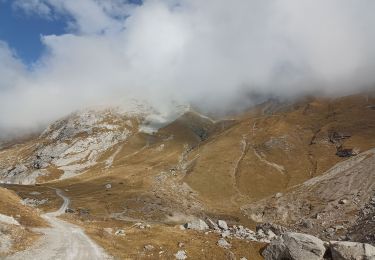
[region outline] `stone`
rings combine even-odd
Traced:
[[[75,210],[70,208],[67,208],[65,211],[65,213],[75,213]]]
[[[105,187],[107,189],[111,189],[112,187],[112,185],[110,184],[106,184]]]
[[[284,227],[273,223],[269,223],[268,222],[264,223],[258,224],[256,226],[256,230],[257,232],[260,228],[261,229],[265,231],[270,230],[274,233],[279,236],[288,231],[287,228]]]
[[[226,222],[227,221],[222,220],[218,220],[218,224],[219,228],[221,228],[223,230],[228,230],[228,226]]]
[[[375,247],[368,244],[354,242],[340,241],[331,241],[330,244],[330,249],[332,257],[333,260],[375,260]]]
[[[194,230],[203,231],[209,229],[209,227],[206,223],[206,222],[200,219],[196,220],[194,220],[191,222],[185,224],[184,226],[185,228]]]
[[[183,260],[187,259],[187,256],[185,251],[183,250],[179,250],[175,255],[176,259],[179,260]]]
[[[179,242],[178,245],[179,248],[181,248],[185,246],[186,245],[182,242]]]
[[[219,228],[217,224],[209,218],[206,218],[206,222],[211,229],[218,230]]]
[[[223,238],[222,238],[218,240],[217,245],[223,248],[227,249],[231,247],[230,243],[228,242]]]
[[[231,234],[229,230],[224,230],[221,234],[222,237],[225,238],[230,236]]]
[[[274,197],[276,198],[280,198],[284,195],[281,193],[276,193]]]
[[[325,246],[323,241],[313,236],[305,234],[288,232],[278,238],[271,241],[270,245],[264,250],[262,254],[265,260],[285,259],[296,260],[322,260],[326,250]]]
[[[150,245],[145,245],[144,248],[146,251],[150,251],[154,250],[154,246],[153,246],[149,244]]]
[[[301,223],[301,224],[304,228],[311,229],[313,228],[313,222],[309,219],[304,219],[306,220],[302,220]]]
[[[346,199],[341,199],[340,201],[339,199],[339,204],[347,204],[348,202],[348,200]]]
[[[134,226],[140,229],[145,229],[145,225],[139,222],[137,223],[135,223]]]
[[[271,240],[277,238],[277,236],[273,231],[269,230],[268,230],[265,232],[268,240]]]
[[[117,236],[125,236],[125,231],[121,229],[120,229],[116,231],[115,234]]]

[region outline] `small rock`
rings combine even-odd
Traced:
[[[231,234],[229,230],[225,230],[221,233],[221,237],[225,238],[230,236]]]
[[[181,248],[185,246],[186,245],[182,242],[179,242],[178,245],[179,248]]]
[[[146,251],[150,251],[154,250],[154,246],[150,245],[145,245],[144,248]]]
[[[277,235],[270,230],[268,230],[266,231],[267,239],[271,241],[273,239],[277,238]]]
[[[270,230],[274,233],[279,236],[288,231],[287,228],[284,227],[273,223],[267,223],[267,222],[265,223],[257,224],[256,229],[257,232],[260,228],[261,229],[265,231]]]
[[[341,230],[345,229],[345,227],[341,225],[338,225],[333,228],[336,230]]]
[[[106,184],[105,187],[107,189],[111,189],[112,187],[112,185],[110,184]]]
[[[231,247],[230,243],[229,243],[223,238],[222,238],[217,242],[218,246],[219,246],[223,248],[227,249]]]
[[[218,230],[219,228],[217,224],[209,218],[208,219],[207,217],[206,222],[211,229]]]
[[[75,213],[75,210],[70,208],[67,208],[65,211],[65,213]]]
[[[121,229],[120,229],[116,231],[115,234],[117,236],[125,236],[125,231]]]
[[[134,226],[140,229],[145,229],[145,225],[143,225],[143,224],[139,222],[140,223],[135,223]]]
[[[227,225],[226,221],[222,220],[218,220],[218,224],[219,228],[221,228],[223,230],[227,230],[228,229],[228,225]]]
[[[303,220],[302,219],[301,225],[305,228],[309,229],[313,228],[313,224],[311,220],[307,219]]]
[[[175,255],[176,259],[179,260],[183,260],[187,259],[187,256],[185,251],[183,250],[178,251]]]
[[[281,193],[276,193],[274,197],[277,198],[283,197],[281,196],[284,194]]]
[[[341,199],[340,201],[339,199],[339,204],[347,204],[348,202],[348,200],[346,199]]]

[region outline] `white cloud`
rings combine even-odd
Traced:
[[[39,0],[14,0],[12,4],[13,8],[15,9],[19,9],[24,10],[26,14],[31,15],[32,15],[36,14],[47,18],[51,18],[52,12],[52,10],[49,5]]]
[[[0,86],[12,83],[12,90],[0,95],[0,111],[13,111],[0,117],[0,126],[27,126],[35,122],[44,122],[67,113],[72,110],[89,105],[134,97],[141,97],[157,104],[164,104],[171,100],[198,103],[202,106],[213,110],[240,107],[251,92],[284,96],[291,96],[312,91],[341,94],[374,82],[375,40],[375,18],[371,12],[375,7],[375,2],[371,0],[285,0],[281,1],[261,0],[218,0],[214,1],[188,0],[147,0],[140,7],[123,0],[33,0],[30,5],[17,4],[29,12],[48,17],[52,13],[67,15],[72,18],[70,22],[70,35],[45,35],[42,39],[48,50],[31,71],[25,72],[22,65],[6,47],[6,62],[0,65]],[[40,6],[47,6],[50,11],[40,11]]]

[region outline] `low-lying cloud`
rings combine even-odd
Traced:
[[[45,54],[30,68],[23,63],[5,42],[0,43],[0,129],[8,129],[34,127],[81,108],[92,105],[125,102],[130,98],[142,98],[157,106],[166,106],[172,101],[197,104],[212,111],[232,109],[245,103],[249,94],[253,93],[285,97],[314,92],[340,95],[364,87],[373,86],[375,79],[375,15],[375,1],[369,0],[214,0],[145,0],[142,5],[135,5],[123,0],[13,0],[14,11],[27,15],[36,15],[48,19],[68,18],[67,33],[63,35],[44,35],[40,38],[46,48]]]

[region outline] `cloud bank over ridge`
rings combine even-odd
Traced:
[[[33,65],[25,65],[5,42],[0,43],[0,129],[23,128],[47,122],[77,109],[92,105],[120,102],[130,98],[142,98],[157,106],[168,106],[170,101],[200,104],[204,109],[218,110],[233,109],[234,104],[239,107],[244,104],[249,93],[269,94],[284,97],[319,91],[329,94],[339,94],[375,85],[375,17],[373,13],[375,2],[371,0],[235,0],[231,1],[217,0],[145,0],[141,6],[122,0],[13,0],[14,11],[24,15],[39,16],[46,19],[58,19],[62,16],[68,17],[67,33],[63,35],[42,35],[41,39],[46,48],[44,55]]]

